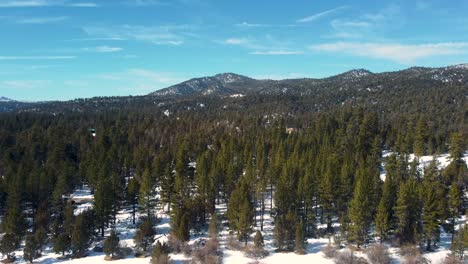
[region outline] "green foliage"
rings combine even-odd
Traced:
[[[12,252],[19,248],[20,244],[20,241],[18,237],[14,234],[10,233],[5,233],[7,234],[4,234],[0,242],[0,252],[4,255],[6,255],[7,259],[10,259],[11,255]]]
[[[40,256],[39,248],[40,250],[40,248],[38,243],[34,235],[28,235],[26,238],[25,242],[25,246],[23,250],[24,255],[24,259],[32,263],[34,259],[35,259]]]
[[[73,225],[73,229],[71,233],[71,248],[73,257],[78,258],[86,256],[87,251],[90,244],[91,232],[88,222],[90,220],[85,218],[85,214],[81,214],[76,217]]]
[[[153,224],[150,218],[143,217],[134,238],[136,246],[145,252],[146,252],[148,248],[154,241],[154,237],[156,233],[153,227]]]
[[[157,241],[153,249],[151,256],[151,264],[167,264],[171,262],[170,259],[169,254],[170,252],[169,247],[165,242],[161,243],[159,242],[161,241]]]
[[[120,249],[119,244],[120,240],[118,236],[116,235],[115,230],[111,230],[111,232],[109,236],[105,239],[103,249],[103,250],[107,257],[108,256],[110,255],[113,259],[117,254],[118,256]]]
[[[264,245],[264,241],[263,236],[261,232],[257,230],[254,237],[254,246],[259,249],[263,249]]]
[[[295,252],[298,254],[306,254],[305,247],[304,226],[302,222],[300,222],[296,225],[295,230]]]
[[[63,255],[70,250],[71,246],[71,240],[69,235],[65,233],[61,233],[63,234],[58,235],[58,237],[54,239],[53,244],[53,249],[56,254],[60,253]]]

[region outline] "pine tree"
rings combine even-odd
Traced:
[[[164,172],[164,173],[161,177],[161,202],[167,204],[168,212],[169,214],[171,209],[171,204],[174,198],[174,176],[172,172],[171,167],[169,162],[168,161],[165,167]]]
[[[142,178],[142,182],[141,182],[139,195],[140,203],[144,211],[147,215],[146,216],[151,219],[153,216],[152,209],[156,206],[156,202],[154,199],[154,191],[153,178],[148,168],[143,172]]]
[[[119,244],[120,240],[118,236],[116,235],[115,230],[111,230],[111,232],[104,242],[103,250],[107,257],[108,256],[110,255],[113,260],[115,256],[119,254],[120,249]]]
[[[71,233],[71,248],[73,257],[77,258],[84,257],[86,254],[90,243],[91,235],[86,222],[85,215],[80,213],[75,219],[72,232]]]
[[[135,226],[135,221],[136,221],[135,217],[136,211],[136,204],[138,200],[138,195],[140,187],[138,182],[136,178],[132,178],[128,181],[127,190],[127,198],[129,202],[132,206],[132,222]]]
[[[34,232],[35,239],[38,245],[38,249],[40,253],[42,252],[43,248],[47,241],[47,234],[44,228],[40,227],[42,228],[37,229],[35,233]]]
[[[152,253],[151,264],[167,264],[171,263],[169,255],[170,252],[169,247],[165,242],[161,244],[160,241],[157,241],[156,244],[153,249]]]
[[[399,240],[400,244],[411,243],[415,243],[417,239],[419,222],[421,211],[420,204],[420,200],[419,196],[417,192],[418,189],[416,181],[412,179],[401,183],[399,188],[396,205],[394,209],[396,220],[397,227],[396,228],[396,235]]]
[[[139,248],[146,252],[148,248],[154,241],[154,235],[156,234],[153,228],[153,223],[152,225],[151,219],[144,217],[146,218],[143,218],[141,224],[140,222],[139,228],[135,235],[134,239],[137,246]]]
[[[422,156],[425,154],[426,150],[427,132],[427,125],[424,119],[423,115],[422,114],[419,118],[415,128],[414,146],[413,148],[416,156]]]
[[[446,201],[444,188],[440,182],[440,177],[435,160],[435,158],[426,169],[423,182],[422,199],[423,204],[422,211],[423,236],[426,243],[426,250],[430,251],[432,249],[432,245],[439,241],[440,233],[440,225],[443,219],[444,211],[446,209],[443,202]]]
[[[71,246],[71,242],[69,234],[63,233],[59,235],[58,236],[54,241],[53,248],[55,253],[62,253],[63,257],[65,254],[65,253],[69,251]]]
[[[25,246],[23,250],[24,255],[24,259],[32,263],[35,258],[39,257],[39,246],[36,240],[34,235],[29,235],[26,237]]]
[[[375,222],[376,230],[380,238],[380,242],[382,243],[387,238],[390,227],[389,219],[390,219],[388,211],[390,209],[386,207],[385,203],[382,198],[379,204],[377,211]]]
[[[368,235],[368,231],[372,220],[372,199],[374,199],[372,183],[369,178],[371,176],[367,174],[364,164],[358,166],[356,175],[357,179],[355,188],[351,202],[350,201],[349,217],[351,224],[349,227],[350,236],[350,240],[355,242],[359,248],[364,242],[365,244]]]
[[[300,221],[297,225],[296,223],[295,232],[295,252],[298,254],[305,254],[305,244],[304,239],[305,241],[304,232],[304,226],[302,221]]]
[[[97,187],[94,196],[94,209],[96,213],[97,222],[101,231],[101,236],[104,237],[104,232],[109,220],[109,216],[111,215],[112,209],[112,204],[110,194],[112,192],[111,187],[110,181],[106,175],[101,173],[99,177]]]
[[[208,231],[210,238],[217,238],[220,227],[220,223],[221,224],[216,213],[215,213],[213,214],[212,214],[210,222],[209,221]]]
[[[261,232],[257,230],[255,235],[254,238],[254,246],[258,249],[263,249],[264,245],[264,240],[263,236]]]
[[[392,228],[393,213],[393,209],[395,205],[396,201],[396,186],[394,177],[394,162],[391,161],[395,159],[391,157],[387,162],[387,167],[386,165],[387,172],[383,188],[382,196],[379,203],[377,210],[375,222],[376,228],[382,242],[387,238],[389,230]]]
[[[0,242],[0,252],[7,257],[8,260],[11,259],[11,253],[17,249],[18,249],[20,245],[20,241],[17,235],[16,235],[12,233],[7,233],[5,234],[4,234]]]
[[[448,196],[448,218],[450,225],[449,232],[452,234],[451,239],[452,243],[453,243],[455,231],[455,223],[457,218],[460,217],[460,209],[462,205],[462,203],[461,194],[459,189],[455,182],[451,185]]]
[[[179,240],[184,242],[189,240],[190,238],[190,218],[189,211],[187,207],[184,206],[179,208],[174,208],[172,212],[171,223],[171,234],[173,235]]]
[[[251,228],[252,230],[253,218],[253,210],[252,205],[249,201],[248,199],[243,199],[243,201],[239,209],[239,217],[237,229],[239,232],[238,236],[240,240],[245,242],[245,245],[247,245],[248,240],[250,236]]]
[[[5,233],[11,233],[16,235],[20,240],[25,233],[27,227],[27,223],[25,219],[24,215],[21,210],[21,202],[20,204],[21,197],[21,193],[20,189],[16,187],[16,184],[12,184],[9,188],[8,192],[7,205],[7,209],[6,214],[2,220],[1,225],[2,223],[2,228]]]

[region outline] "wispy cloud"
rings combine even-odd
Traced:
[[[75,56],[0,56],[0,60],[67,60],[74,59],[77,57]]]
[[[246,44],[250,42],[248,39],[244,38],[229,38],[224,41],[225,44],[236,45],[242,45]]]
[[[235,24],[235,26],[245,28],[255,28],[268,27],[272,27],[272,25],[268,24],[259,24],[253,23],[243,22],[241,23]]]
[[[311,46],[310,49],[317,51],[329,52],[346,54],[356,56],[388,60],[404,64],[409,64],[415,62],[416,60],[431,57],[464,54],[468,54],[468,42],[457,42],[437,43],[415,44],[383,43],[369,43],[347,42],[337,42],[315,45]]]
[[[21,24],[44,24],[60,22],[66,20],[70,18],[66,16],[60,16],[58,17],[39,17],[23,18],[19,18],[15,20],[16,23]]]
[[[75,7],[98,7],[99,5],[95,3],[89,2],[85,3],[69,3],[68,6]]]
[[[255,55],[295,55],[302,54],[305,52],[301,51],[285,50],[270,50],[266,51],[255,51],[250,53],[250,54]]]
[[[161,6],[170,5],[166,2],[165,2],[157,0],[126,0],[128,1],[124,1],[123,4],[130,6],[142,7],[145,6]]]
[[[98,4],[97,4],[93,2],[80,2],[65,0],[2,0],[0,3],[0,8],[12,8],[33,7],[56,6],[81,7],[98,7]]]
[[[47,80],[7,80],[5,81],[1,81],[0,83],[0,87],[6,89],[27,89],[40,88],[46,86],[51,82]]]
[[[188,25],[159,26],[150,27],[152,26],[140,26],[124,25],[122,26],[100,27],[84,27],[83,29],[89,36],[99,38],[112,38],[124,40],[130,40],[150,42],[157,45],[169,45],[178,46],[184,43],[186,34],[181,33],[193,29]]]
[[[405,19],[400,16],[400,7],[396,5],[390,5],[382,9],[381,9],[374,13],[365,13],[353,19],[334,19],[330,22],[333,32],[328,37],[343,39],[373,38],[374,39],[391,28],[396,28],[402,25]]]
[[[119,47],[103,46],[100,46],[96,47],[90,47],[81,49],[84,51],[87,51],[101,53],[109,53],[118,52],[123,50],[123,48]]]
[[[336,8],[335,8],[324,11],[296,20],[296,22],[301,23],[310,22],[314,21],[331,14],[346,8],[348,6],[341,6]]]

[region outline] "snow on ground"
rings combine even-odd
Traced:
[[[71,194],[69,198],[75,203],[74,215],[77,215],[89,209],[92,209],[93,205],[94,195],[93,195],[89,186],[85,185],[77,189]]]
[[[266,250],[270,253],[267,257],[260,260],[260,263],[313,263],[322,264],[333,263],[333,260],[325,258],[322,250],[329,242],[328,238],[307,239],[306,254],[300,255],[293,253],[275,253],[274,238],[274,224],[270,209],[273,202],[270,198],[271,193],[267,192],[265,203],[263,236]],[[149,263],[150,258],[137,258],[132,254],[123,259],[110,262],[104,260],[104,253],[91,251],[95,245],[102,245],[102,240],[90,246],[89,257],[77,259],[61,259],[59,254],[55,254],[50,247],[46,248],[41,258],[37,259],[35,263],[49,264],[58,263],[82,264],[87,263],[128,263],[132,264]],[[128,206],[119,211],[116,218],[115,229],[120,238],[120,246],[132,248],[135,246],[133,238],[137,230],[136,225],[132,225],[132,208]],[[223,263],[232,264],[253,263],[256,259],[249,258],[241,251],[229,248],[228,241],[231,235],[225,219],[219,234],[220,248],[223,254]],[[94,197],[89,187],[85,185],[77,189],[69,198],[75,202],[75,215],[92,208]],[[441,263],[450,250],[451,235],[441,229],[441,240],[436,251],[423,254],[432,263]],[[157,208],[157,215],[160,221],[156,226],[156,241],[167,242],[170,228],[170,216],[165,213],[167,208]],[[200,240],[208,237],[206,230],[199,233],[191,233],[189,244],[193,244]],[[388,247],[394,263],[402,263],[403,259],[399,254],[397,248]],[[451,162],[448,154],[437,155],[440,168],[444,168]],[[171,259],[176,263],[183,263],[191,259],[183,254],[170,254]],[[228,206],[223,203],[216,206],[217,215],[225,215]],[[420,160],[422,169],[432,160],[432,156],[422,156]],[[15,252],[18,259],[16,263],[24,263],[22,249]],[[260,205],[257,209],[256,221],[260,222]],[[458,221],[461,225],[467,221],[465,216]],[[357,256],[367,258],[363,252],[356,252]],[[254,228],[251,239],[255,233],[260,228]],[[105,235],[109,235],[111,227],[106,230]],[[383,157],[389,156],[390,152],[384,152]],[[468,154],[464,155],[464,160],[468,162]],[[140,216],[140,212],[136,212],[136,220]],[[409,160],[414,159],[414,155],[410,155]],[[338,223],[334,223],[334,227],[338,227]],[[386,175],[383,170],[381,177]],[[317,226],[322,229],[322,224]],[[349,249],[340,249],[344,251]]]
[[[435,155],[437,161],[438,169],[443,169],[447,167],[452,161],[451,157],[450,159],[450,154],[444,153],[446,154]],[[433,160],[434,156],[422,156],[420,157],[419,158],[419,165],[418,167],[421,172],[424,173],[424,168],[428,166],[431,162]],[[385,181],[386,175],[385,166],[385,162],[383,162],[382,165],[382,169],[380,173],[380,178],[384,181]],[[384,150],[382,154],[383,158],[385,158],[390,156],[394,153],[393,152],[385,151]],[[416,157],[413,153],[408,156],[408,162],[412,162],[415,158]],[[462,159],[468,164],[468,153],[465,153]]]

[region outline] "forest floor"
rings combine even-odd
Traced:
[[[274,239],[274,224],[270,212],[270,197],[267,196],[264,215],[264,227],[262,233],[264,238],[265,248],[269,253],[267,257],[260,259],[258,263],[315,263],[319,264],[334,263],[332,259],[327,259],[322,250],[329,242],[328,238],[307,239],[306,254],[300,255],[293,253],[283,253],[275,252]],[[63,263],[83,264],[88,263],[111,263],[104,260],[105,255],[101,252],[95,252],[91,250],[97,245],[102,245],[102,241],[98,241],[91,244],[88,257],[78,259],[62,258],[60,254],[55,254],[49,244],[45,249],[42,256],[33,262],[42,264]],[[135,245],[133,239],[137,229],[132,223],[132,207],[126,207],[118,212],[116,220],[115,229],[120,238],[120,246],[134,249]],[[225,221],[219,234],[220,248],[223,255],[223,263],[230,264],[254,263],[258,260],[246,256],[243,251],[236,250],[229,246],[229,239],[231,235]],[[441,237],[438,248],[433,252],[422,254],[431,263],[441,263],[450,251],[451,235],[441,229]],[[93,206],[93,196],[88,187],[85,186],[74,191],[71,197],[76,203],[75,215]],[[170,218],[163,208],[158,208],[157,215],[160,221],[156,226],[156,241],[167,242],[170,226]],[[150,262],[150,257],[142,258],[137,258],[131,253],[126,258],[110,262],[115,263],[146,264]],[[197,233],[191,233],[190,245],[194,244],[203,239],[208,239],[207,229]],[[397,248],[386,245],[389,249],[393,263],[402,263],[403,259]],[[170,254],[170,258],[176,263],[186,263],[192,258],[183,254]],[[450,161],[447,154],[437,156],[440,168],[447,166]],[[227,208],[226,204],[216,205],[216,210],[219,216],[225,214]],[[17,259],[16,263],[24,263],[22,248],[15,252]],[[420,159],[422,168],[432,160],[432,156],[425,156]],[[356,256],[367,258],[363,251],[357,251]],[[466,221],[465,215],[457,221],[463,225]],[[381,171],[381,178],[385,180],[385,171]],[[111,229],[109,226],[104,235],[109,235]],[[468,162],[468,154],[463,159]],[[261,215],[256,215],[258,222]],[[344,248],[339,251],[345,251],[350,249]],[[137,219],[141,213],[136,212]],[[253,231],[251,242],[255,233]],[[384,152],[384,156],[390,155]]]

